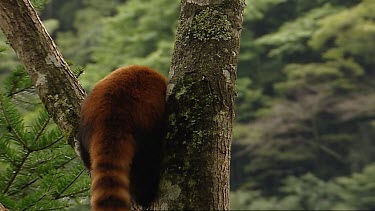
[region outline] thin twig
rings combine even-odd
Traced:
[[[55,199],[61,198],[60,197],[62,194],[63,193],[78,179],[82,174],[85,170],[81,170],[81,172],[68,184],[69,185],[65,187],[60,193],[55,196]]]

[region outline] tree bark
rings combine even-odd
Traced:
[[[69,144],[74,147],[75,146],[74,139],[77,129],[81,104],[85,96],[85,92],[76,79],[40,20],[36,12],[28,0],[0,0],[0,27],[6,36],[8,41],[24,65],[27,72],[31,78],[39,96],[47,110],[59,127],[65,134],[68,139]]]
[[[192,210],[229,210],[229,175],[230,153],[234,112],[235,83],[244,1],[240,0],[183,0],[170,72],[170,78],[167,96],[167,103],[168,121],[167,136],[164,144],[165,154],[163,164],[164,168],[161,184],[161,197],[158,203],[159,209],[179,210],[183,209]]]

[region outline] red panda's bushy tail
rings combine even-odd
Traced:
[[[110,152],[103,152],[103,150],[95,150],[98,149],[103,149],[103,146],[97,146],[100,144],[105,144],[110,145],[112,141],[97,141],[93,138],[94,141],[90,150],[93,155],[91,160],[92,164],[91,179],[92,179],[91,190],[91,209],[97,211],[105,211],[112,210],[110,211],[130,210],[131,205],[130,186],[130,175],[131,165],[134,154],[134,140],[132,135],[128,134],[120,141],[116,141],[116,147],[111,147],[107,146],[107,149],[111,149]]]

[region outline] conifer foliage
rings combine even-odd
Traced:
[[[82,204],[87,204],[88,202],[89,179],[79,159],[72,148],[68,145],[62,133],[53,122],[48,114],[41,106],[33,92],[33,88],[27,76],[21,68],[17,68],[5,83],[5,92],[0,94],[0,202],[7,208],[11,210],[26,210],[36,208],[39,210],[53,210],[64,209]],[[39,111],[28,118],[23,119],[24,113],[30,113],[31,108]]]

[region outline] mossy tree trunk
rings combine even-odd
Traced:
[[[36,12],[28,0],[0,0],[0,27],[6,36],[8,41],[24,65],[26,71],[30,76],[40,98],[51,116],[68,138],[70,145],[75,146],[74,137],[77,131],[78,122],[80,110],[80,106],[85,96],[85,92],[71,72],[69,67],[58,50],[39,18]]]
[[[164,170],[161,185],[161,198],[158,204],[160,209],[178,210],[182,209],[195,210],[229,210],[229,175],[230,153],[234,112],[235,80],[239,49],[239,42],[242,23],[242,15],[245,1],[239,0],[183,0],[170,73],[170,83],[168,89],[167,108],[169,125],[165,142]]]

